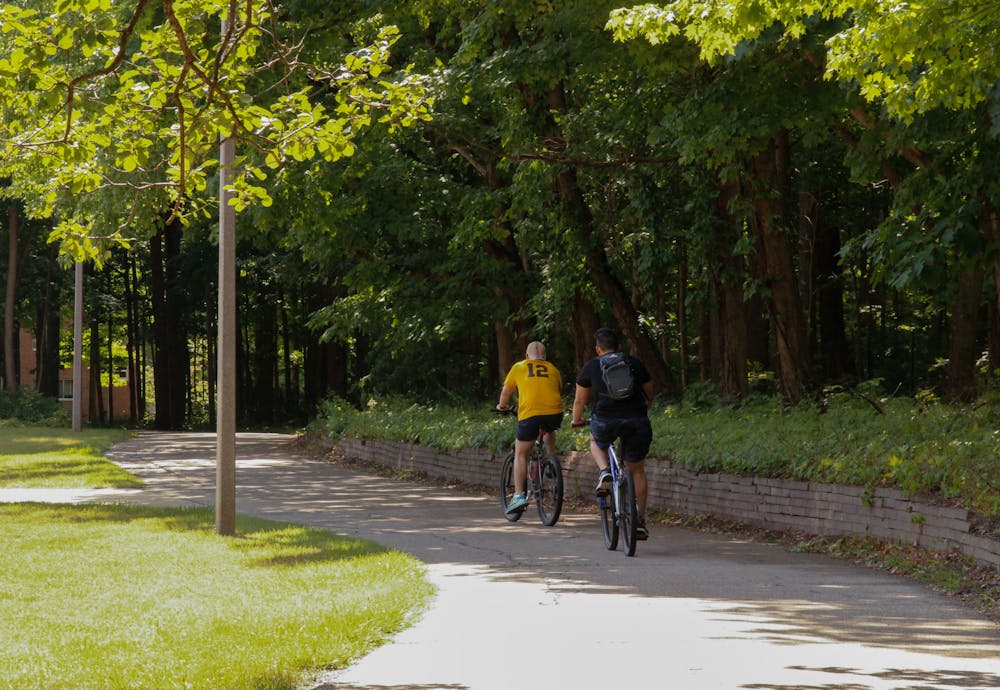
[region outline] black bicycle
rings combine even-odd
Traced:
[[[620,459],[617,447],[620,441],[616,440],[608,449],[610,461],[609,467],[612,477],[612,485],[609,493],[598,497],[604,539],[607,549],[613,550],[617,549],[620,534],[622,541],[622,550],[629,557],[635,556],[639,518],[634,480],[631,472]],[[576,428],[587,426],[589,422],[572,425]]]
[[[541,522],[547,526],[555,525],[560,516],[563,505],[564,485],[561,463],[555,455],[547,454],[544,445],[544,439],[548,432],[542,429],[528,460],[526,493],[529,503],[533,500],[536,505]],[[518,522],[528,505],[508,513],[507,507],[515,493],[514,472],[515,453],[512,449],[505,458],[501,468],[499,487],[500,506],[507,520],[511,522]]]

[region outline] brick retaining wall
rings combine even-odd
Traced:
[[[942,551],[955,549],[981,563],[1000,569],[1000,538],[974,533],[968,509],[932,505],[909,499],[899,490],[880,488],[869,491],[861,487],[709,473],[697,473],[662,459],[647,459],[648,494],[647,509],[652,512],[671,510],[682,515],[708,515],[773,530],[796,530],[823,536],[860,535],[911,543]],[[506,454],[477,449],[449,452],[404,442],[343,438],[335,446],[338,453],[380,465],[492,489],[498,482],[500,464]],[[562,458],[566,493],[570,496],[589,496],[597,473],[589,453],[571,452]]]

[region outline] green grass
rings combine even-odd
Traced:
[[[656,439],[653,454],[672,459],[695,470],[857,485],[894,487],[916,496],[934,496],[961,504],[989,518],[1000,518],[1000,442],[998,409],[988,404],[958,406],[896,398],[880,400],[882,415],[865,402],[842,396],[833,396],[825,408],[805,404],[787,410],[774,400],[754,400],[740,407],[699,410],[677,407],[660,408],[652,414]]]
[[[79,432],[42,427],[14,427],[0,427],[0,487],[15,488],[125,488],[141,485],[141,480],[129,474],[102,456],[100,452],[129,437],[132,433],[124,430],[86,430]]]
[[[312,672],[354,660],[404,626],[408,615],[426,601],[432,591],[415,559],[364,541],[344,538],[327,531],[240,517],[236,538],[215,536],[212,512],[200,510],[168,510],[109,505],[76,506],[0,504],[0,540],[4,545],[0,577],[0,688],[158,688],[199,688],[253,690],[295,688]]]
[[[828,395],[821,405],[811,403],[789,408],[772,398],[753,398],[736,407],[655,404],[650,414],[655,438],[649,457],[670,459],[694,470],[857,485],[897,487],[912,495],[930,495],[961,504],[993,520],[1000,520],[1000,415],[1000,406],[985,402],[960,407],[934,401],[899,398],[872,399],[875,404],[843,391]],[[409,441],[456,451],[464,447],[506,448],[511,444],[515,425],[513,418],[493,415],[490,403],[471,404],[460,408],[441,405],[424,406],[397,400],[373,401],[360,411],[336,399],[323,405],[309,431],[333,437],[344,435]],[[587,450],[587,430],[570,430],[567,419],[557,438],[560,450]]]

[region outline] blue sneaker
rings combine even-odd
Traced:
[[[527,505],[528,501],[526,493],[520,493],[514,495],[506,508],[506,513],[509,514],[516,512],[523,509]]]

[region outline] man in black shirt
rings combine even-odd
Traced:
[[[654,394],[651,377],[643,363],[635,357],[625,356],[634,381],[630,395],[615,397],[610,393],[602,372],[601,357],[620,351],[617,335],[609,329],[601,328],[595,333],[596,357],[587,362],[578,373],[573,408],[573,426],[583,425],[583,412],[592,393],[596,396],[590,420],[590,449],[600,471],[595,494],[602,495],[609,491],[611,483],[608,448],[616,439],[621,438],[621,455],[634,479],[639,516],[638,539],[648,539],[648,531],[645,525],[647,486],[644,461],[652,440],[652,431],[648,415],[648,406]]]

